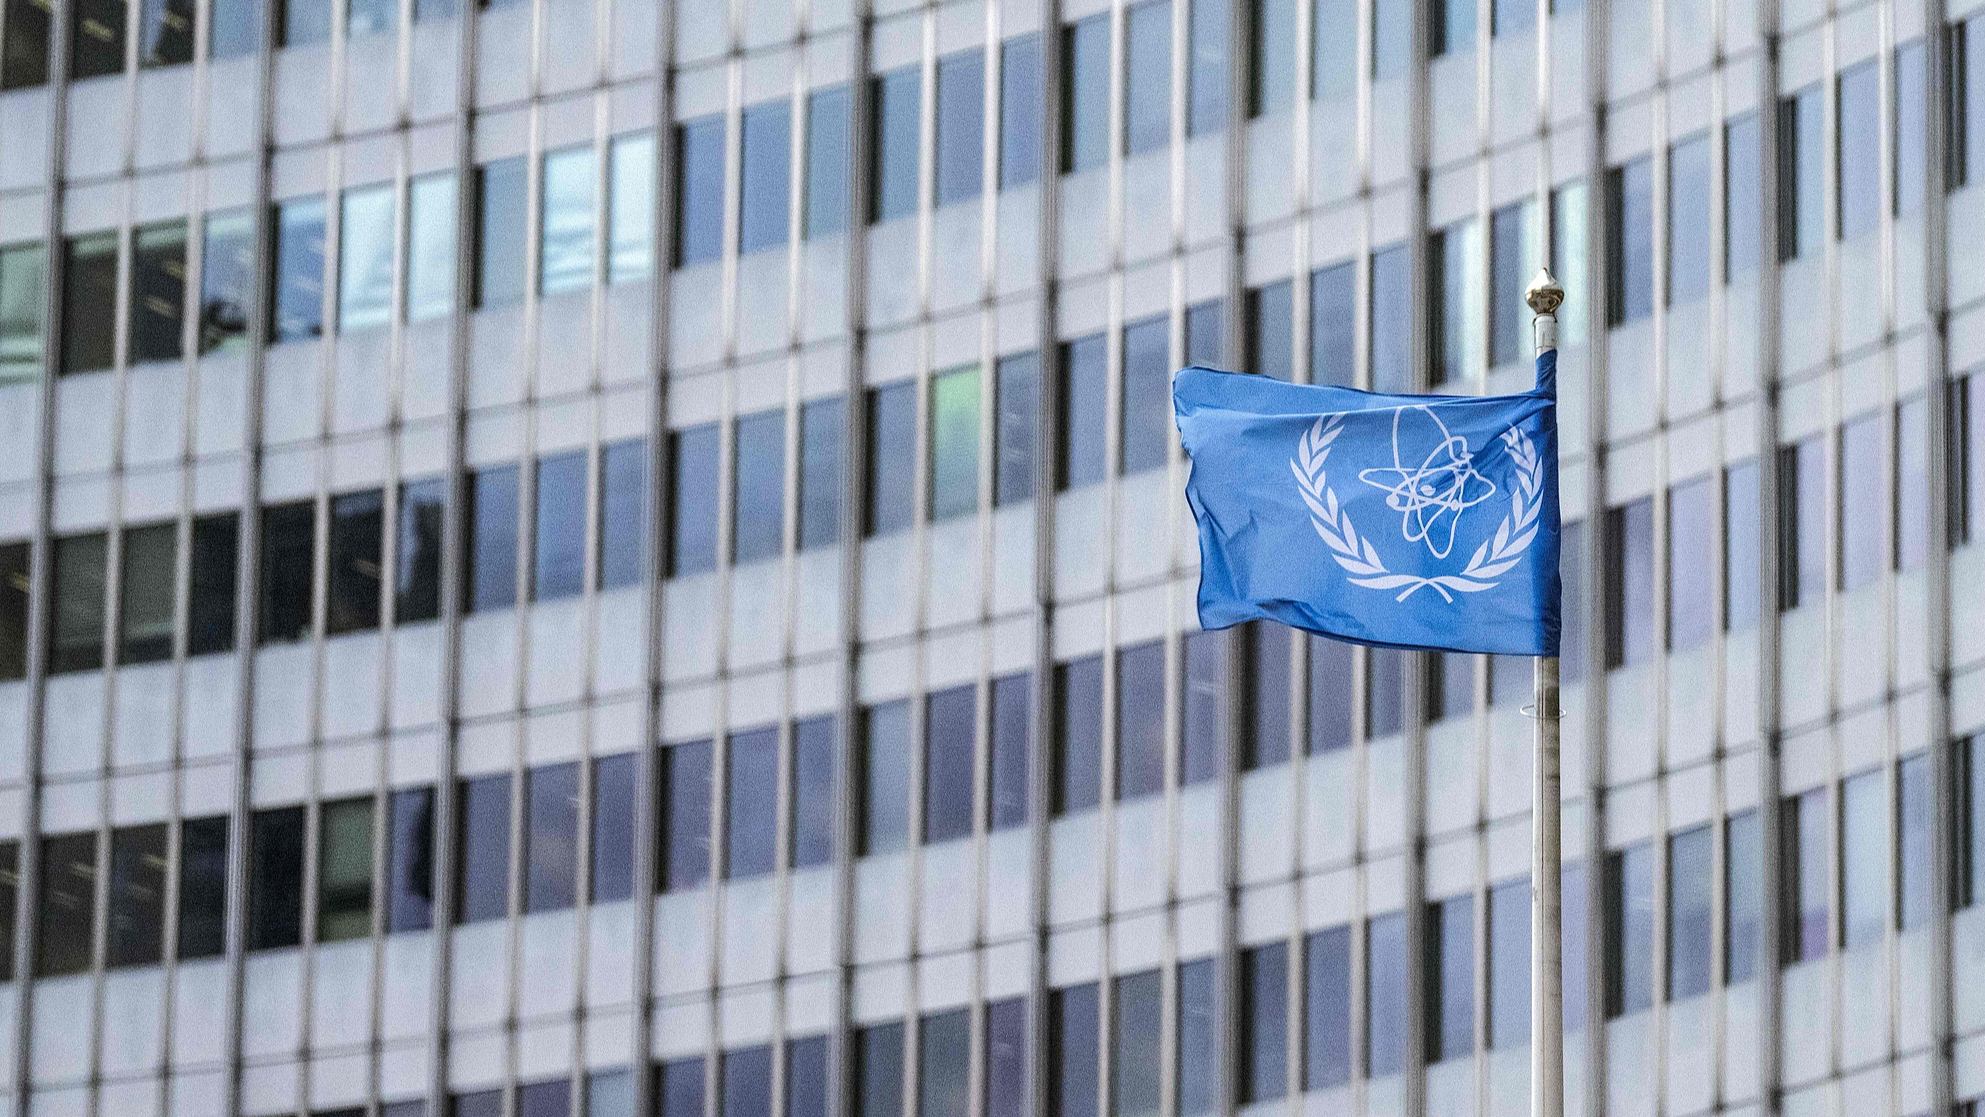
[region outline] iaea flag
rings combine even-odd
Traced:
[[[1202,628],[1217,630],[1260,617],[1347,641],[1398,648],[1557,656],[1560,636],[1559,522],[1554,387],[1556,352],[1539,355],[1535,391],[1492,397],[1386,395],[1187,367],[1174,377],[1176,419],[1191,466],[1186,492],[1200,531],[1201,568],[1198,608]]]

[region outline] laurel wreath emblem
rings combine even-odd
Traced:
[[[1514,567],[1534,540],[1543,503],[1543,463],[1530,437],[1513,428],[1500,436],[1517,467],[1510,508],[1493,537],[1479,546],[1461,572],[1426,577],[1390,571],[1368,538],[1359,534],[1327,481],[1325,466],[1333,443],[1344,428],[1345,414],[1322,415],[1304,434],[1290,466],[1312,516],[1313,527],[1333,553],[1331,557],[1351,575],[1351,584],[1378,590],[1400,590],[1394,600],[1403,601],[1421,589],[1431,587],[1449,603],[1455,602],[1454,592],[1477,593],[1496,587],[1500,577]]]

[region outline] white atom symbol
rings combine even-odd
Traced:
[[[1402,515],[1402,534],[1406,540],[1424,542],[1435,558],[1445,559],[1451,551],[1461,512],[1492,497],[1497,487],[1474,468],[1466,438],[1451,434],[1437,415],[1426,406],[1396,408],[1393,426],[1394,466],[1365,469],[1358,474],[1361,481],[1387,493],[1387,506]],[[1409,414],[1415,416],[1411,423],[1432,438],[1430,447],[1413,466],[1411,453],[1402,453],[1402,427],[1407,424]]]

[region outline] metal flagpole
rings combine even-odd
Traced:
[[[1531,982],[1532,1020],[1531,1109],[1532,1117],[1562,1117],[1564,1086],[1563,1064],[1561,842],[1559,659],[1554,656],[1534,658],[1533,840],[1531,870]],[[1533,312],[1535,350],[1538,355],[1557,349],[1557,312],[1565,291],[1546,268],[1541,270],[1525,291],[1525,300]]]

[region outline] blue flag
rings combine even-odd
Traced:
[[[1519,395],[1492,397],[1385,395],[1333,387],[1309,386],[1194,367],[1176,373],[1173,394],[1178,427],[1191,465],[1186,495],[1198,522],[1201,549],[1200,624],[1211,631],[1262,617],[1341,640],[1396,648],[1556,657],[1560,638],[1559,520],[1555,407],[1555,350],[1538,355],[1536,390]]]

